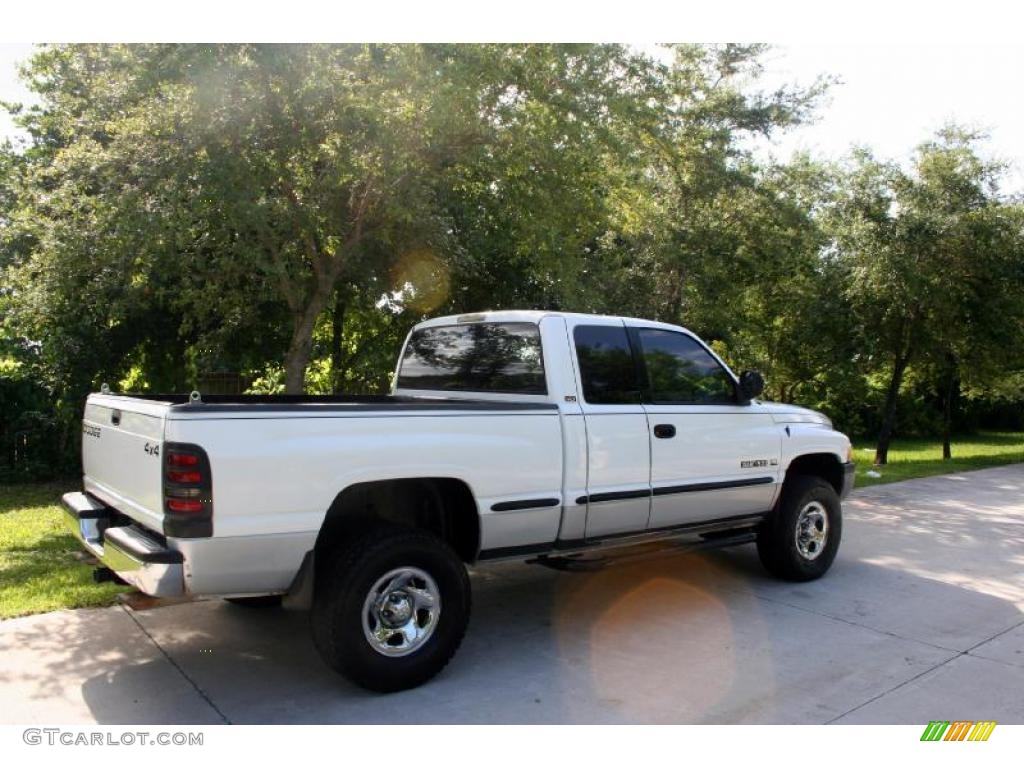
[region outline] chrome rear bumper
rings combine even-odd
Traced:
[[[157,597],[176,597],[184,594],[184,559],[181,552],[166,547],[144,530],[133,525],[112,525],[114,512],[94,497],[81,492],[70,492],[61,497],[68,528],[87,550],[125,581],[145,593]]]

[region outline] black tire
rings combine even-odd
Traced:
[[[757,548],[761,562],[768,571],[779,578],[792,581],[809,581],[819,578],[828,571],[837,553],[842,533],[842,517],[840,500],[833,486],[818,476],[795,476],[786,480],[781,496],[772,515],[762,523],[757,540]],[[797,526],[801,511],[816,502],[823,509],[827,527],[825,540],[816,554],[809,552],[810,556],[802,554],[797,544]],[[813,549],[814,545],[810,544],[806,549]]]
[[[372,528],[343,546],[317,553],[317,577],[311,614],[312,633],[315,646],[327,665],[357,685],[377,692],[391,692],[417,687],[438,674],[455,654],[465,633],[471,609],[470,584],[466,568],[459,558],[443,541],[426,532],[393,526]],[[431,577],[440,595],[440,609],[433,629],[420,646],[400,656],[385,655],[373,646],[364,631],[363,606],[375,584],[392,570],[405,568],[418,569]]]
[[[226,601],[234,605],[249,608],[273,608],[280,607],[282,603],[282,595],[264,595],[262,596],[225,598]]]

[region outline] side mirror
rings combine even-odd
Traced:
[[[739,397],[741,404],[747,405],[752,399],[757,397],[763,392],[764,386],[764,378],[759,372],[748,370],[742,372],[739,378]]]

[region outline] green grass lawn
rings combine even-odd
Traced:
[[[947,474],[1024,461],[1024,432],[987,432],[979,434],[952,438],[952,460],[942,461],[942,445],[940,440],[917,438],[900,439],[893,442],[889,452],[887,465],[879,467],[872,466],[876,446],[871,438],[854,440],[854,457],[857,465],[856,476],[856,488],[940,474]],[[875,471],[882,476],[877,478],[866,476],[867,471]]]
[[[66,482],[58,484],[43,484],[0,486],[0,619],[64,608],[108,605],[113,602],[118,594],[128,588],[109,583],[95,584],[92,578],[93,565],[86,562],[80,544],[65,530],[59,503],[60,495],[75,484]]]
[[[64,608],[108,605],[127,587],[110,584],[94,584],[91,575],[93,565],[84,560],[81,548],[73,537],[65,531],[59,503],[60,495],[75,483],[0,486],[0,619]],[[992,433],[954,438],[952,461],[941,460],[941,442],[925,439],[905,439],[894,441],[887,466],[873,468],[874,445],[871,440],[855,440],[856,486],[862,487],[919,477],[965,471],[1016,462],[1024,462],[1024,433]],[[878,471],[882,477],[874,478],[866,476],[868,470]]]

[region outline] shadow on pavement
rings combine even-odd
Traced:
[[[309,640],[307,615],[276,610],[254,611],[213,600],[131,612],[123,608],[61,612],[0,623],[0,707],[13,722],[194,723],[227,721],[242,723],[606,723],[629,722],[718,723],[926,722],[936,718],[1024,722],[1024,541],[1019,533],[1023,517],[1024,465],[868,489],[846,502],[843,548],[831,572],[819,581],[802,584],[777,582],[764,575],[752,546],[635,562],[592,573],[561,573],[516,563],[474,570],[474,613],[463,647],[443,674],[419,689],[383,696],[353,687],[323,666]]]
[[[611,568],[597,573],[565,574],[527,566],[491,567],[474,575],[475,613],[462,648],[445,672],[420,689],[384,696],[360,690],[326,669],[309,641],[306,616],[278,610],[258,612],[214,601],[142,612],[136,617],[189,678],[230,722],[302,723],[825,722],[957,655],[960,650],[903,638],[884,627],[885,614],[843,617],[841,601],[830,605],[829,594],[853,583],[897,582],[888,594],[889,603],[911,594],[915,614],[966,605],[994,628],[1020,623],[1022,615],[1012,602],[859,562],[840,562],[828,578],[811,585],[777,584],[762,575],[751,546],[742,551],[678,556]],[[144,689],[152,660],[135,667],[122,665],[87,678],[81,691],[95,718],[102,722],[133,722],[140,716],[129,692]]]

